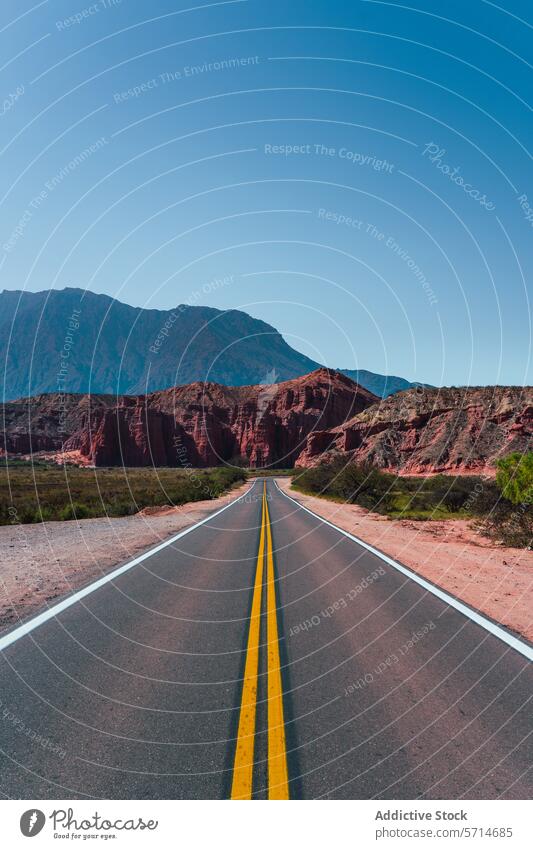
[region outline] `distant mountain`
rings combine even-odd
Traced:
[[[388,375],[383,375],[364,370],[349,370],[341,369],[340,371],[351,379],[363,386],[376,395],[382,398],[385,398],[398,392],[412,388],[420,387],[425,388],[434,388],[427,384],[422,384],[414,382],[410,382],[401,377]]]
[[[34,293],[6,292],[0,293],[0,356],[5,368],[2,390],[6,400],[25,396],[59,391],[128,394],[144,393],[177,385],[206,380],[229,385],[260,384],[274,368],[276,381],[293,378],[316,370],[317,364],[291,348],[274,328],[237,310],[222,311],[206,307],[181,305],[169,311],[131,307],[104,295],[72,288]]]
[[[231,386],[277,383],[310,373],[322,366],[289,346],[275,328],[240,311],[181,305],[169,311],[131,307],[106,295],[74,288],[37,292],[5,291],[0,294],[0,357],[3,367],[0,382],[0,399],[9,400],[51,392],[130,394],[146,393],[199,381],[209,381]],[[357,382],[380,397],[411,385],[400,378],[391,378],[364,371],[344,371],[349,378],[358,373]]]

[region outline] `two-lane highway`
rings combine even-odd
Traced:
[[[379,555],[302,508],[269,480],[254,482],[248,494],[221,511],[20,628],[0,637],[0,791],[9,798],[452,798],[531,798],[533,676],[529,646],[522,649],[486,623],[468,615]]]

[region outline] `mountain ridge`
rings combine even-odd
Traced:
[[[291,347],[275,327],[240,310],[181,304],[170,310],[130,306],[107,295],[72,287],[59,290],[43,290],[34,293],[21,290],[3,290],[0,294],[0,355],[5,363],[0,386],[1,398],[7,401],[57,391],[108,393],[113,394],[145,393],[203,380],[229,385],[253,385],[270,381],[273,372],[276,383],[311,373],[322,366]],[[413,385],[403,379],[360,370],[358,383],[379,396]],[[354,371],[340,369],[346,376],[353,379]],[[63,365],[62,380],[58,379],[58,364]]]

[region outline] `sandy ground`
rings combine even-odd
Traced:
[[[217,499],[193,502],[179,507],[148,508],[134,516],[121,518],[102,518],[35,524],[0,526],[0,630],[12,627],[30,615],[87,584],[144,550],[156,545],[182,529],[199,521],[245,492],[252,485],[250,481]]]
[[[292,489],[290,480],[278,478],[278,486],[313,511],[382,551],[485,614],[533,642],[533,552],[495,545],[472,529],[469,521],[459,520],[419,522],[389,519],[366,511],[358,506],[341,504],[302,494]]]

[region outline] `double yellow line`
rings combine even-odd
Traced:
[[[268,799],[289,799],[289,791],[279,642],[274,565],[272,545],[272,536],[265,481],[263,490],[261,531],[257,560],[245,665],[231,793],[231,799],[251,799],[252,797],[260,646],[260,636],[265,562],[266,558],[266,615],[268,723]]]

